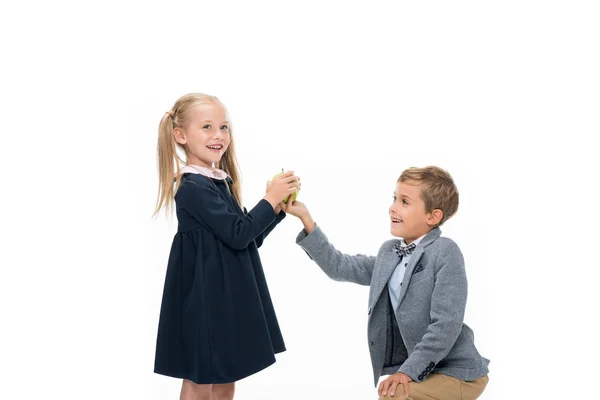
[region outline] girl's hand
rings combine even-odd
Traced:
[[[277,208],[280,203],[291,195],[299,190],[300,184],[300,178],[294,175],[293,171],[289,171],[274,177],[267,187],[267,192],[264,198],[266,200],[271,204],[274,210]]]
[[[275,215],[279,215],[282,209],[282,204],[286,204],[282,202],[276,206],[274,210],[275,214]],[[267,181],[266,185],[268,190],[270,183],[270,181]]]

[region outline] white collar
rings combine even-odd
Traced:
[[[425,234],[420,237],[412,242],[411,244],[414,243],[416,247],[419,243],[427,234]],[[401,247],[405,247],[408,246],[408,245],[404,239],[401,239],[401,243],[400,245]]]
[[[214,168],[213,169],[202,166],[194,165],[189,164],[184,166],[181,170],[181,174],[186,173],[200,174],[212,178],[223,180],[230,178],[228,174],[224,171],[220,169]]]

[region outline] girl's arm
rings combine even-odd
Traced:
[[[286,217],[286,213],[282,211],[280,211],[277,215],[275,221],[274,221],[260,234],[256,237],[256,241],[257,247],[261,247],[261,244],[262,246],[264,240],[275,227]]]
[[[271,223],[275,221],[276,217],[272,206],[266,199],[261,199],[253,209],[243,216],[229,210],[228,206],[216,188],[212,186],[205,178],[197,180],[187,180],[182,184],[177,193],[176,198],[178,205],[193,218],[207,227],[224,243],[233,249],[240,250],[245,248],[268,228]]]

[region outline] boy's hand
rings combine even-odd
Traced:
[[[412,378],[405,374],[399,372],[392,375],[380,383],[378,390],[378,396],[387,396],[389,391],[391,397],[394,397],[396,392],[397,386],[401,384],[404,388],[405,395],[408,397],[408,383],[412,381]]]
[[[304,225],[304,229],[307,235],[311,233],[315,228],[316,225],[309,212],[305,205],[301,202],[297,201],[291,202],[291,195],[288,199],[288,203],[286,205],[283,201],[280,205],[284,211],[289,214],[293,215],[299,218]]]
[[[292,195],[288,199],[287,205],[282,201],[279,205],[285,212],[301,219],[309,215],[309,212],[307,208],[303,203],[298,201],[292,202],[291,199]]]

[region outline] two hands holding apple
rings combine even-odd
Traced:
[[[267,182],[267,192],[264,198],[266,200],[272,205],[277,214],[285,204],[288,204],[288,200],[291,198],[292,202],[296,201],[297,193],[300,189],[300,178],[295,175],[292,171],[283,172],[282,168],[282,172],[275,175],[272,180]]]
[[[282,172],[275,175],[271,181],[267,182],[267,192],[264,198],[272,205],[276,214],[279,214],[282,210],[287,213],[296,216],[303,222],[305,229],[309,234],[314,228],[314,222],[308,210],[304,204],[297,201],[298,192],[301,186],[300,178],[294,175],[293,171],[283,172],[282,168]]]
[[[269,187],[272,182],[277,178],[281,176],[282,178],[286,178],[287,175],[291,173],[293,177],[289,178],[294,180],[285,179],[287,183],[288,182],[293,186],[297,187],[297,190],[295,191],[290,195],[283,199],[283,203],[287,204],[290,197],[292,197],[292,202],[295,202],[297,198],[298,193],[301,188],[300,178],[296,176],[293,175],[293,171],[289,171],[285,174],[282,167],[282,172],[277,174],[273,176],[272,180],[267,183],[267,187]]]

